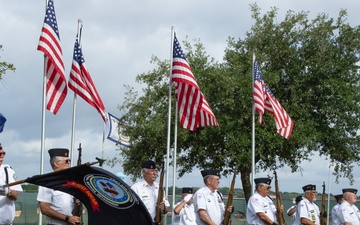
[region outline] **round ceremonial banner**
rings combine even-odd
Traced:
[[[88,174],[84,178],[84,182],[87,187],[92,191],[94,195],[101,199],[107,204],[115,208],[122,209],[126,209],[130,207],[135,204],[135,199],[130,190],[118,181],[112,178],[101,175]]]

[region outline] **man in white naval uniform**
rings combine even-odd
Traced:
[[[298,195],[295,199],[295,204],[288,209],[287,211],[287,215],[291,217],[291,225],[296,225],[295,221],[296,217],[296,213],[298,204],[302,199],[302,198],[301,194],[299,197]]]
[[[72,212],[75,206],[75,201],[74,197],[67,193],[60,191],[41,186],[39,186],[38,194],[37,199],[41,213],[45,215],[47,220],[47,224],[56,225],[64,225],[80,223],[82,218],[72,215]],[[54,171],[58,171],[69,168],[71,163],[71,159],[69,157],[69,150],[64,148],[55,148],[48,151],[50,158],[50,163]]]
[[[320,225],[320,212],[319,207],[315,204],[317,193],[316,189],[316,185],[309,184],[302,187],[304,194],[303,200],[298,204],[295,223],[298,225],[302,224],[305,225]]]
[[[144,179],[132,185],[131,187],[134,191],[139,197],[142,201],[146,207],[152,218],[155,219],[156,212],[156,208],[159,189],[159,183],[155,182],[158,176],[158,170],[154,161],[150,160],[146,160],[141,164],[143,179]],[[165,215],[170,205],[168,201],[165,198],[164,201],[160,203],[159,207]]]
[[[23,191],[21,185],[16,185],[9,187],[5,187],[5,188],[1,190],[0,199],[0,224],[12,224],[13,221],[15,217],[15,203],[14,203],[17,199],[19,193]],[[10,183],[15,182],[16,177],[15,172],[9,165],[3,163],[6,153],[0,143],[0,185],[6,185]]]
[[[248,224],[257,225],[277,225],[277,220],[276,213],[277,209],[273,201],[268,195],[270,191],[271,187],[271,178],[257,178],[254,180],[256,185],[255,192],[250,198],[247,205],[247,209],[246,216]],[[283,211],[283,206],[280,206],[281,210]]]
[[[225,210],[225,206],[223,200],[222,194],[217,190],[219,186],[220,180],[220,170],[202,170],[201,172],[205,186],[196,191],[193,197],[194,206],[196,215],[196,223],[199,225],[219,225],[223,222],[224,218]],[[233,206],[229,206],[227,210],[232,213],[233,211]]]
[[[339,194],[341,195],[336,195],[334,196],[337,202],[337,204],[332,208],[331,215],[332,221],[332,225],[341,225],[341,221],[339,217],[339,214],[340,206],[343,201],[343,194]]]
[[[196,216],[194,208],[192,196],[193,196],[193,188],[188,187],[184,187],[183,189],[182,187],[182,201],[181,201],[176,204],[175,204],[173,212],[174,212],[174,221],[173,225],[197,225],[196,220]]]
[[[342,189],[344,201],[341,203],[339,213],[339,218],[341,222],[341,224],[348,225],[359,225],[360,223],[360,215],[359,210],[355,204],[357,200],[357,195],[356,197],[357,189],[352,188]]]

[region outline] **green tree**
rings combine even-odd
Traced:
[[[0,79],[1,81],[2,77],[6,72],[6,71],[10,70],[15,71],[16,67],[15,69],[14,65],[6,62],[0,62]],[[2,45],[0,45],[0,51],[2,51]]]
[[[284,21],[278,22],[277,9],[273,8],[261,17],[259,7],[255,4],[251,6],[254,24],[244,39],[229,38],[223,63],[216,62],[206,54],[204,47],[198,39],[193,48],[188,42],[184,43],[190,65],[200,87],[218,120],[221,127],[205,127],[192,132],[179,128],[177,132],[177,147],[178,156],[177,165],[179,177],[195,168],[220,168],[225,176],[234,169],[240,170],[242,184],[246,200],[251,196],[251,185],[250,176],[251,172],[252,118],[252,54],[256,53],[265,82],[295,123],[294,131],[289,141],[276,133],[273,116],[265,113],[262,126],[256,124],[255,161],[258,169],[266,170],[279,168],[287,165],[291,167],[292,172],[301,171],[298,165],[302,160],[311,160],[314,154],[325,155],[334,163],[336,177],[345,176],[353,183],[351,163],[359,163],[359,114],[360,110],[359,71],[360,27],[352,27],[346,22],[347,16],[346,11],[341,10],[336,21],[323,13],[310,21],[306,12],[287,11]],[[146,86],[140,96],[133,88],[129,87],[123,104],[118,108],[126,113],[120,118],[133,126],[127,130],[132,140],[136,140],[131,147],[122,149],[123,164],[125,172],[133,175],[133,179],[140,176],[140,161],[150,158],[160,162],[166,154],[167,140],[169,61],[159,59],[153,55],[151,63],[158,65],[151,71],[138,75],[136,80]],[[172,104],[172,127],[174,127],[174,104]],[[170,142],[173,148],[173,130]],[[338,163],[344,159],[347,163]]]

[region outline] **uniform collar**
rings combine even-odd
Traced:
[[[217,191],[217,189],[216,189],[213,191],[212,191],[206,186],[204,187],[207,192],[210,193],[216,193]]]
[[[156,188],[157,186],[155,181],[153,184],[154,185],[149,185],[145,180],[142,180],[141,182],[143,186],[147,187]]]

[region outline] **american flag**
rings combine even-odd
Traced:
[[[56,19],[54,5],[53,0],[48,0],[48,3],[45,16],[44,23],[40,37],[40,40],[38,45],[37,50],[42,51],[46,55],[45,60],[46,86],[46,108],[55,115],[65,99],[67,92],[67,88],[63,61],[62,56],[62,50],[60,44],[60,38]]]
[[[294,123],[284,109],[277,100],[270,90],[266,85],[263,80],[257,60],[255,58],[254,63],[254,88],[253,93],[254,105],[255,109],[259,114],[259,122],[261,125],[263,115],[265,111],[273,114],[275,120],[277,132],[281,135],[287,139],[289,139],[292,133]]]
[[[209,126],[219,126],[218,122],[215,117],[209,105],[201,91],[198,85],[185,56],[177,39],[175,35],[174,39],[173,54],[173,59],[171,81],[175,83],[175,94],[176,96],[180,119],[180,125],[184,128],[195,132],[198,127]]]
[[[81,97],[98,111],[102,117],[105,123],[107,122],[107,114],[105,108],[101,99],[98,93],[90,75],[86,67],[85,62],[80,45],[79,44],[78,38],[76,38],[74,49],[73,59],[72,64],[68,85],[70,89],[74,91],[75,93]]]

